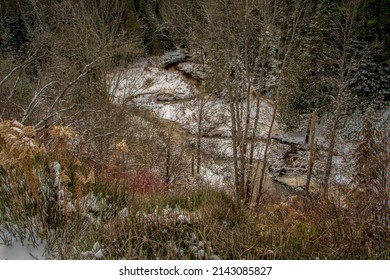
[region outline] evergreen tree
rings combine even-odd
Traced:
[[[30,24],[31,16],[30,9],[31,11],[31,6],[28,1],[23,1],[1,0],[0,3],[0,52],[4,52],[8,51],[15,55],[20,56],[24,54],[26,50],[29,41],[28,26]]]

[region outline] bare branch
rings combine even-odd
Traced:
[[[36,52],[33,52],[35,53],[21,64],[12,69],[0,82],[0,87],[2,86],[4,82],[10,78],[16,71],[22,68],[23,68],[34,61],[42,57],[44,55],[36,57]]]
[[[28,106],[24,112],[21,122],[22,123],[24,123],[29,117],[39,103],[39,100],[44,91],[50,86],[56,83],[58,83],[58,81],[53,81],[47,84],[38,91],[35,94],[33,98]]]
[[[3,110],[0,116],[0,119],[2,119],[4,115],[7,108],[7,106],[9,103],[15,92],[16,88],[20,81],[20,74],[19,74],[9,95],[7,98],[6,102],[4,104]]]
[[[62,109],[51,114],[40,120],[35,126],[36,130],[39,131],[48,126],[46,125],[45,125],[41,127],[38,127],[44,123],[47,123],[47,121],[54,117],[59,115],[61,113],[72,109],[76,106],[74,105],[71,106],[63,109]]]
[[[49,112],[51,112],[60,99],[62,99],[68,90],[80,80],[93,70],[96,63],[108,57],[100,57],[94,60],[90,63],[84,66],[83,70],[81,72],[77,78],[69,82],[66,86],[60,93],[56,98],[52,105],[48,111]]]
[[[9,101],[9,103],[15,106],[23,111],[25,110],[23,107],[16,103],[12,101]]]
[[[99,134],[94,136],[90,138],[84,142],[82,143],[85,144],[86,144],[97,138],[100,138],[109,136],[114,134],[121,130],[123,128],[119,128],[115,130],[114,131],[102,134]]]

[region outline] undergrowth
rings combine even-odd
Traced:
[[[22,240],[28,239],[39,246],[41,241],[46,241],[47,258],[64,259],[390,259],[390,237],[386,226],[367,220],[358,219],[353,211],[310,198],[294,196],[283,201],[264,196],[260,208],[249,209],[223,190],[199,186],[188,188],[163,187],[158,175],[149,169],[141,169],[126,176],[110,176],[123,167],[119,161],[116,167],[111,166],[96,174],[93,169],[73,149],[78,136],[66,127],[56,127],[51,130],[47,142],[40,140],[29,127],[8,121],[0,124],[0,178],[1,182],[0,197],[0,226],[12,235],[0,234],[1,243],[9,245],[11,238]],[[125,143],[121,143],[118,153],[126,153]]]

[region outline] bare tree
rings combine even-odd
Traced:
[[[208,59],[206,67],[209,71],[207,76],[213,76],[212,80],[214,88],[219,91],[220,97],[227,99],[229,105],[230,121],[230,132],[232,141],[234,176],[234,185],[236,189],[237,198],[246,202],[256,201],[260,195],[268,162],[264,162],[260,183],[254,179],[255,162],[254,157],[256,151],[262,147],[256,140],[259,135],[259,123],[262,93],[266,91],[266,80],[269,75],[266,64],[270,64],[274,58],[282,62],[276,71],[277,79],[281,79],[291,53],[299,35],[307,3],[303,1],[294,1],[294,7],[293,20],[286,34],[286,40],[281,41],[279,46],[283,55],[277,59],[274,54],[270,54],[269,49],[270,45],[269,38],[277,35],[276,16],[280,8],[280,3],[276,2],[248,0],[241,2],[236,2],[221,0],[208,3],[203,5],[205,18],[207,19],[207,33],[206,40]],[[267,156],[273,128],[277,113],[277,105],[275,105],[267,140],[265,153]],[[278,90],[277,86],[273,93],[277,100]]]
[[[333,157],[335,149],[337,132],[344,112],[348,105],[349,100],[348,84],[352,70],[361,62],[361,57],[358,56],[358,49],[353,45],[359,28],[358,10],[363,1],[353,1],[345,0],[337,7],[339,12],[334,15],[335,19],[335,31],[334,38],[335,44],[329,53],[329,58],[332,64],[336,66],[335,70],[337,75],[329,79],[333,89],[331,97],[333,101],[334,108],[334,112],[332,116],[331,126],[328,137],[329,141],[324,172],[324,176],[321,185],[323,189],[323,197],[327,200],[329,197],[329,184],[333,161]]]
[[[82,2],[69,0],[57,2],[29,0],[34,14],[34,26],[27,26],[30,40],[28,47],[35,50],[27,59],[14,67],[4,77],[0,77],[0,87],[3,87],[6,82],[17,75],[13,86],[4,102],[1,117],[7,112],[16,108],[20,115],[10,116],[19,118],[21,122],[35,125],[37,130],[45,129],[55,124],[62,122],[70,124],[75,128],[99,135],[108,135],[117,128],[103,128],[105,123],[98,124],[93,116],[97,112],[111,107],[106,79],[107,74],[122,56],[123,60],[141,51],[140,40],[137,35],[131,36],[133,31],[128,20],[129,4],[122,1],[116,1]],[[25,97],[21,102],[14,98],[20,84],[20,73],[27,67],[35,69],[33,83],[34,89],[29,97]],[[86,139],[95,139],[93,135],[87,135]],[[95,131],[91,127],[97,127]],[[91,117],[86,117],[89,113]]]
[[[278,109],[278,103],[280,92],[280,84],[284,77],[286,68],[290,60],[293,51],[298,41],[303,25],[309,3],[304,0],[297,0],[292,3],[293,7],[293,11],[291,15],[291,24],[287,30],[285,36],[280,43],[281,57],[279,58],[280,64],[277,77],[278,81],[276,85],[273,93],[275,101],[272,117],[267,136],[262,169],[259,183],[255,190],[255,196],[252,201],[252,205],[258,205],[260,197],[262,193],[266,171],[268,163],[268,153],[271,143],[271,138]],[[273,6],[270,7],[271,21],[273,23],[275,20],[275,14],[278,10],[278,3],[275,2]],[[277,28],[272,24],[271,27]]]

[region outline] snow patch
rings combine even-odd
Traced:
[[[47,243],[39,239],[32,243],[31,238],[26,237],[21,241],[10,232],[2,225],[0,225],[0,260],[36,260],[47,259]]]

